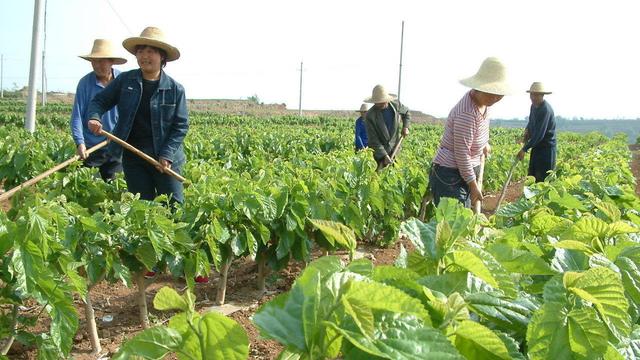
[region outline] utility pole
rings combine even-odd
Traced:
[[[41,84],[42,96],[41,105],[45,107],[47,100],[47,86],[45,66],[46,41],[47,21],[47,0],[45,0],[44,6],[43,33],[44,37],[43,41],[42,62],[42,68],[41,73],[42,77]]]
[[[27,104],[25,122],[25,129],[31,133],[35,132],[36,104],[37,93],[36,82],[37,74],[40,49],[41,18],[43,17],[43,12],[44,8],[41,5],[42,0],[35,0],[32,38],[30,63],[29,84],[29,94]]]
[[[4,97],[3,78],[4,60],[4,56],[2,53],[0,56],[0,98],[2,98]]]
[[[404,21],[402,21],[401,36],[400,58],[399,69],[399,77],[397,94],[398,96],[398,101],[400,98],[401,88],[402,70],[403,50],[403,46],[404,26]]]
[[[299,95],[299,104],[298,115],[301,116],[302,116],[301,104],[302,98],[302,89],[303,71],[303,63],[301,60],[300,70],[299,68],[300,74]]]

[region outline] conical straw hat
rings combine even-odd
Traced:
[[[365,99],[364,102],[369,103],[380,103],[389,102],[396,99],[397,97],[388,93],[384,87],[384,86],[380,85],[376,85],[373,89],[371,97]]]
[[[178,49],[168,43],[163,31],[155,27],[148,27],[144,29],[139,37],[133,37],[125,39],[122,44],[125,49],[135,56],[135,49],[137,45],[147,45],[162,49],[167,52],[167,62],[176,60],[180,57],[180,53]]]
[[[111,41],[104,39],[95,39],[94,43],[90,54],[84,55],[80,55],[79,57],[86,60],[90,61],[96,59],[111,59],[115,62],[113,63],[118,65],[126,63],[127,61],[126,59],[115,54]]]
[[[506,66],[498,59],[494,57],[488,57],[483,62],[475,75],[465,79],[460,80],[461,84],[476,90],[497,95],[508,95],[513,93],[511,85],[509,84]]]
[[[529,90],[526,91],[529,93],[549,94],[552,94],[552,92],[547,90],[542,82],[533,82]]]

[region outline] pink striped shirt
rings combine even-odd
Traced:
[[[487,114],[481,114],[477,106],[473,101],[469,91],[450,112],[445,127],[444,133],[439,147],[433,162],[442,166],[458,169],[463,179],[468,183],[476,179],[473,167],[480,165],[480,158],[483,148],[488,144],[489,138],[489,122]]]

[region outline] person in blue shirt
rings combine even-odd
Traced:
[[[550,171],[555,169],[556,157],[557,153],[556,146],[556,126],[554,112],[550,104],[544,99],[544,95],[553,93],[546,90],[543,84],[539,82],[534,82],[528,91],[532,104],[530,110],[529,120],[524,133],[524,145],[517,155],[518,160],[524,159],[525,153],[531,148],[531,152],[528,171],[528,176],[534,176],[537,182],[543,182]]]
[[[81,58],[90,61],[93,71],[81,78],[77,86],[70,122],[72,135],[76,148],[77,155],[84,161],[84,165],[88,167],[97,167],[103,180],[108,181],[112,180],[117,172],[122,171],[121,159],[109,155],[105,147],[98,150],[87,156],[87,150],[105,140],[105,136],[96,136],[88,130],[88,105],[95,95],[100,92],[114,79],[119,75],[120,71],[112,66],[124,64],[127,60],[116,55],[110,41],[103,39],[95,39],[91,54],[78,56]],[[102,116],[101,121],[105,130],[112,131],[118,119],[118,108],[113,108]]]
[[[172,203],[183,203],[184,199],[182,183],[165,172],[168,168],[180,174],[186,160],[183,143],[189,127],[186,96],[184,87],[172,78],[163,70],[167,63],[176,60],[180,57],[180,51],[166,40],[163,32],[155,27],[146,27],[139,36],[128,38],[123,41],[123,47],[136,57],[139,68],[122,73],[91,101],[88,112],[88,127],[95,134],[100,134],[104,126],[101,118],[103,114],[118,105],[119,120],[111,133],[158,161],[159,166],[155,167],[129,151],[123,152],[123,148],[115,143],[109,143],[108,151],[115,156],[122,156],[123,171],[129,192],[140,195],[141,199],[153,201],[158,195],[167,195]]]
[[[366,131],[365,118],[368,108],[366,104],[362,104],[359,111],[361,116],[356,120],[355,125],[355,150],[358,151],[364,149],[368,147],[368,139]]]

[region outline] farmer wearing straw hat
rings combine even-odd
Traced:
[[[366,127],[364,119],[365,118],[368,107],[366,104],[362,104],[359,110],[360,116],[355,123],[355,151],[361,150],[367,148],[368,144],[368,139],[366,131]]]
[[[402,136],[407,136],[409,133],[410,114],[409,109],[398,101],[396,96],[389,94],[382,85],[377,85],[373,88],[372,95],[363,101],[374,104],[367,112],[365,118],[366,132],[368,136],[368,144],[374,151],[374,158],[378,164],[378,169],[384,168],[392,163],[391,154]]]
[[[109,151],[116,156],[122,155],[123,168],[128,190],[133,193],[139,193],[141,199],[152,200],[157,196],[163,194],[170,196],[171,202],[183,202],[183,186],[181,182],[165,173],[165,169],[170,168],[179,174],[185,162],[183,142],[188,130],[188,116],[184,87],[167,75],[163,69],[167,62],[174,61],[180,57],[180,51],[168,42],[160,29],[153,27],[146,27],[139,37],[132,37],[123,41],[124,48],[136,57],[139,68],[123,73],[92,100],[88,110],[89,129],[97,135],[104,127],[100,116],[117,105],[120,117],[113,131],[114,135],[122,139],[158,161],[161,167],[156,168],[128,151],[123,153],[122,146],[110,142]]]
[[[544,95],[551,94],[541,82],[533,82],[530,88],[527,92],[530,93],[531,104],[529,119],[524,135],[525,144],[516,156],[520,160],[524,159],[525,153],[531,148],[531,153],[528,171],[528,176],[534,176],[537,182],[544,182],[548,171],[554,170],[556,159],[556,141],[554,112],[550,104],[544,99]]]
[[[504,95],[511,94],[511,89],[508,83],[506,69],[503,63],[495,57],[489,57],[483,62],[475,75],[459,81],[463,85],[471,88],[453,108],[448,117],[442,138],[431,168],[429,180],[434,202],[437,205],[442,197],[448,197],[455,198],[469,208],[478,201],[482,199],[482,194],[476,180],[479,172],[481,161],[481,155],[488,155],[491,150],[489,143],[489,127],[488,108],[502,99]]]
[[[88,105],[95,95],[101,91],[114,79],[121,73],[111,66],[124,64],[127,60],[115,54],[111,41],[103,39],[95,39],[91,53],[79,57],[91,62],[93,71],[81,78],[77,86],[70,123],[72,136],[76,145],[76,151],[87,167],[98,167],[103,180],[108,181],[114,178],[116,172],[122,171],[122,165],[119,157],[110,156],[105,148],[100,149],[87,156],[87,149],[105,140],[105,136],[96,136],[90,132],[87,124],[88,114]],[[114,108],[103,114],[101,120],[105,130],[112,131],[118,119],[118,110]]]

